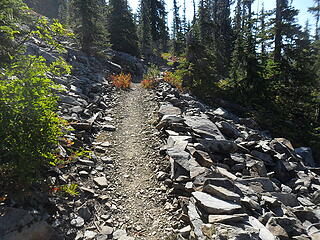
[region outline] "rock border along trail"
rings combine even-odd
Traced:
[[[165,206],[166,200],[166,186],[161,186],[157,179],[155,173],[165,160],[159,154],[161,143],[156,130],[151,123],[157,119],[158,104],[155,100],[155,92],[143,89],[140,84],[134,83],[129,91],[123,91],[119,93],[120,95],[113,113],[114,122],[116,122],[116,131],[103,131],[97,138],[96,142],[110,142],[111,146],[107,151],[105,155],[111,158],[114,166],[114,170],[106,173],[107,177],[111,183],[109,187],[112,203],[110,207],[113,211],[112,219],[112,223],[117,230],[112,236],[125,234],[122,230],[126,230],[129,237],[123,239],[142,239],[155,240],[166,239],[172,230],[172,224],[171,219]]]

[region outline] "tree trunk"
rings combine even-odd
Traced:
[[[282,40],[282,16],[283,0],[276,0],[276,15],[275,34],[275,42],[274,57],[274,61],[278,63],[281,61]]]

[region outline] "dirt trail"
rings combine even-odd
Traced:
[[[97,141],[107,141],[111,142],[113,147],[110,149],[107,155],[111,155],[114,162],[114,168],[109,179],[112,185],[113,190],[110,194],[114,205],[110,207],[115,210],[112,219],[117,228],[127,230],[129,236],[135,237],[135,239],[144,239],[153,240],[168,239],[167,236],[172,229],[170,228],[171,222],[165,207],[166,198],[165,187],[160,185],[155,176],[156,166],[161,164],[164,160],[159,154],[159,148],[161,143],[156,131],[151,123],[156,119],[157,104],[154,93],[144,89],[139,84],[134,83],[131,90],[120,93],[116,106],[113,112],[114,123],[117,129],[115,132],[104,132],[98,137]]]

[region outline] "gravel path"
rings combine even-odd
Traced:
[[[115,132],[104,132],[98,137],[97,141],[107,141],[111,142],[113,147],[108,151],[107,155],[112,156],[114,163],[114,170],[109,174],[112,174],[111,179],[112,188],[111,197],[116,204],[110,207],[115,209],[113,217],[113,224],[119,229],[123,229],[127,231],[128,235],[141,240],[145,239],[152,240],[169,239],[168,236],[172,230],[172,222],[167,210],[165,210],[166,196],[166,188],[157,181],[155,174],[159,167],[165,165],[166,160],[158,154],[161,142],[155,129],[152,124],[157,118],[156,114],[158,106],[153,92],[143,89],[139,84],[134,83],[131,90],[121,92],[115,108],[113,112],[114,123],[117,129]]]

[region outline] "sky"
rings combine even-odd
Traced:
[[[314,24],[314,20],[311,14],[307,12],[308,8],[312,6],[313,6],[313,0],[293,0],[293,6],[297,9],[299,10],[299,14],[298,18],[300,25],[304,25],[307,20],[309,19],[311,25]],[[254,7],[254,9],[258,9],[258,5],[260,8],[263,2],[264,4],[266,9],[271,9],[275,8],[276,0],[255,0]],[[186,3],[187,17],[190,21],[193,17],[193,9],[192,0],[186,0]],[[172,21],[172,16],[173,0],[165,0],[167,4],[168,20],[170,24]],[[138,0],[128,0],[129,3],[134,12],[137,10],[140,1]],[[182,10],[183,4],[183,0],[177,0],[178,3],[181,7],[181,12]],[[196,0],[197,3],[200,0]]]

